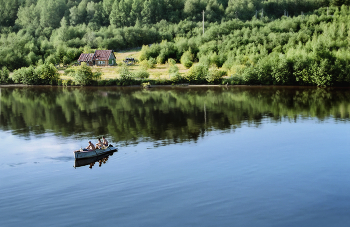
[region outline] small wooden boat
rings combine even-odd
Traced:
[[[78,150],[74,151],[75,157],[75,159],[91,158],[94,157],[109,153],[117,151],[117,148],[112,146],[112,145],[107,146],[109,147],[104,147],[100,149],[96,149],[92,151],[83,149]]]

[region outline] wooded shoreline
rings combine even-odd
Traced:
[[[9,2],[1,10],[8,10],[0,21],[0,84],[13,83],[29,84],[86,85],[132,85],[141,83],[162,84],[166,85],[183,83],[198,84],[265,85],[295,85],[346,86],[350,85],[350,24],[350,15],[349,0],[313,0],[303,1],[291,0],[285,1],[267,0],[214,0],[208,1],[198,0],[180,0],[176,1],[158,0],[79,0],[73,1],[55,0],[22,0]],[[123,66],[123,59],[108,58],[108,64],[122,65],[114,80],[102,80],[102,72],[94,71],[82,65],[65,70],[65,75],[71,79],[62,79],[57,73],[56,65],[77,65],[79,56],[83,53],[89,56],[93,53],[135,48],[142,46],[137,57],[140,67],[135,71]],[[167,65],[167,80],[160,77],[153,81],[148,81],[154,65]],[[107,61],[96,57],[97,65],[106,65]],[[186,68],[186,72],[180,71],[179,64]],[[162,6],[165,11],[155,10]],[[167,8],[171,13],[165,14]]]

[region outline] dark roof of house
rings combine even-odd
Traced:
[[[89,62],[93,60],[94,54],[92,53],[82,53],[79,58],[78,61],[79,62]]]
[[[110,56],[113,51],[111,50],[96,50],[94,56],[94,60],[109,60]]]

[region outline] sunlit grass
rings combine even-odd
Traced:
[[[115,52],[116,62],[119,65],[115,66],[103,66],[105,67],[97,66],[92,66],[92,71],[95,72],[100,71],[102,74],[101,79],[106,79],[104,80],[120,78],[119,70],[124,59],[127,58],[134,58],[138,60],[139,59],[140,49],[138,50],[133,50],[122,52]],[[150,73],[150,79],[169,79],[169,72],[168,74],[169,65],[167,64],[157,64],[154,69],[150,69],[146,70]],[[135,72],[141,69],[141,65],[137,64],[128,66],[129,71],[131,72]],[[175,64],[178,66],[180,74],[185,74],[188,70],[181,64]],[[59,70],[61,80],[62,79],[72,79],[72,78],[66,75],[64,75],[64,70]]]

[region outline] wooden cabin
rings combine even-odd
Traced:
[[[96,50],[95,53],[91,54],[82,53],[79,58],[78,61],[79,64],[81,64],[81,62],[85,62],[90,66],[96,65],[97,66],[105,66],[114,65],[116,64],[116,60],[114,55],[113,50]]]

